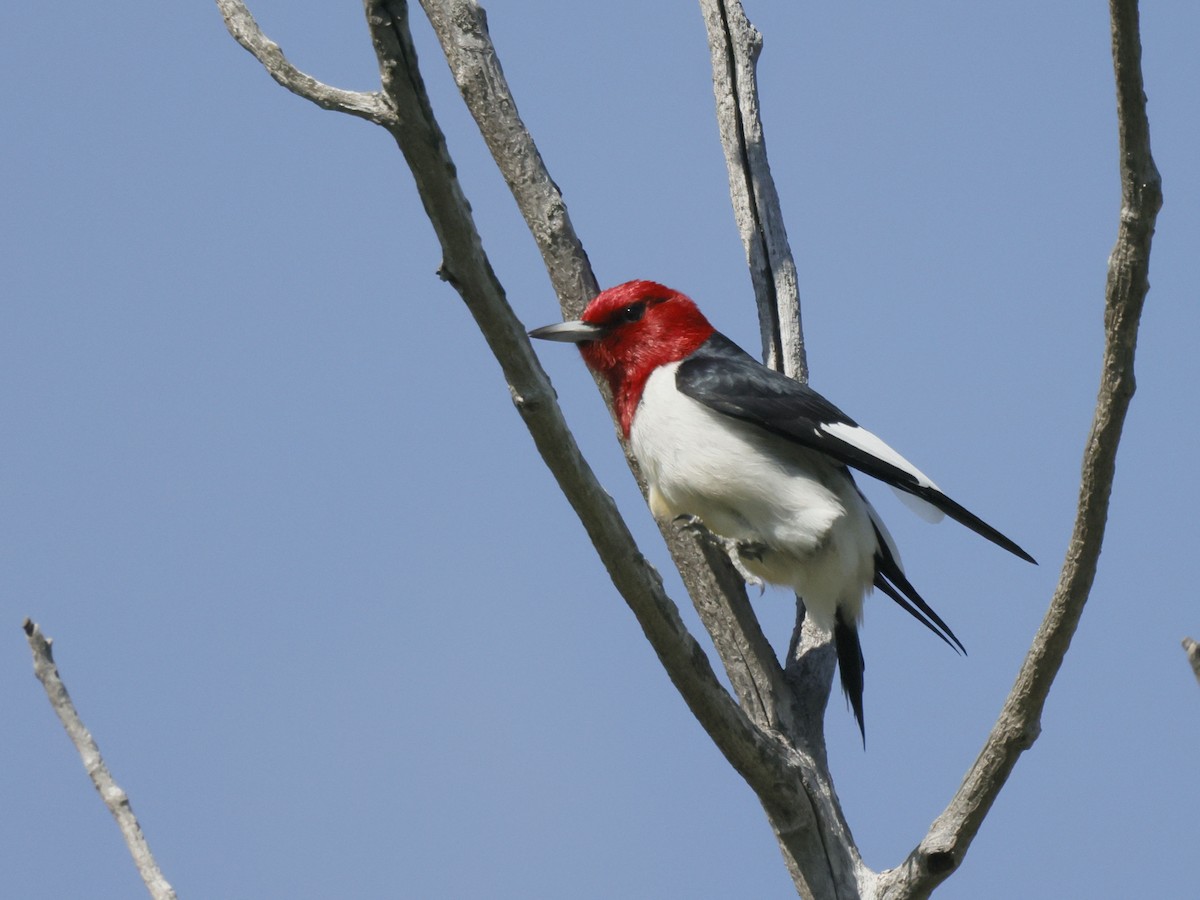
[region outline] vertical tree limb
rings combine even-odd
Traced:
[[[758,306],[764,363],[801,381],[807,381],[808,373],[801,322],[796,268],[788,242],[778,195],[769,167],[758,101],[756,66],[763,38],[747,18],[739,0],[700,0],[711,53],[717,120],[728,171],[731,200],[745,251]]]
[[[33,657],[35,675],[44,687],[52,708],[62,723],[100,797],[116,821],[141,877],[153,900],[175,900],[176,894],[159,869],[125,792],[113,779],[92,736],[79,716],[58,671],[52,655],[52,641],[44,635],[37,624],[26,617],[23,626]]]
[[[1097,403],[1084,454],[1078,508],[1073,533],[1057,586],[1044,619],[993,730],[953,799],[903,865],[881,875],[879,897],[924,897],[957,868],[1022,752],[1036,741],[1046,698],[1071,642],[1093,582],[1103,541],[1121,431],[1134,390],[1134,359],[1140,316],[1149,287],[1148,265],[1156,218],[1162,203],[1161,181],[1152,157],[1140,61],[1141,51],[1136,0],[1110,0],[1112,47],[1116,85],[1122,197],[1117,240],[1109,260],[1104,319],[1106,337]]]
[[[764,363],[802,382],[809,378],[802,327],[796,268],[786,233],[781,205],[768,161],[757,88],[757,63],[763,39],[748,19],[739,0],[700,0],[710,50],[717,123],[726,161],[731,201],[755,291]],[[787,656],[785,675],[796,699],[793,741],[809,750],[816,765],[803,774],[827,833],[824,848],[839,896],[857,896],[866,872],[845,819],[826,762],[823,720],[836,666],[831,634],[821,628],[807,627],[804,606],[797,597],[797,617]],[[789,857],[785,846],[785,860],[795,879],[800,862]]]
[[[809,373],[803,336],[796,267],[787,236],[778,194],[768,162],[757,88],[757,62],[762,49],[762,37],[746,16],[740,0],[700,0],[710,51],[718,130],[725,155],[732,207],[747,258],[758,309],[764,363],[806,383]],[[796,622],[787,659],[787,677],[808,707],[815,697],[821,715],[827,704],[834,671],[834,654],[831,635],[820,629],[804,629],[804,608],[798,597]],[[810,744],[823,743],[823,727],[820,734],[810,734]],[[805,720],[820,725],[810,711]]]

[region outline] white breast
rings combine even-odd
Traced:
[[[713,532],[736,541],[765,545],[768,549],[759,560],[741,559],[752,573],[772,583],[789,585],[801,595],[820,623],[828,627],[839,604],[857,618],[863,597],[873,581],[876,541],[869,509],[843,467],[819,454],[751,425],[713,411],[676,390],[676,363],[658,368],[648,380],[631,428],[631,443],[650,488],[652,511],[660,518],[695,515]]]

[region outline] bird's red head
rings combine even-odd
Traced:
[[[531,332],[532,336],[576,342],[588,366],[605,377],[609,383],[624,434],[628,437],[634,414],[649,376],[658,367],[684,358],[693,352],[714,333],[714,329],[689,297],[655,282],[635,280],[607,289],[595,297],[586,308],[580,322],[547,327]]]

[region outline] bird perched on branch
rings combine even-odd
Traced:
[[[1035,561],[1018,545],[943,493],[925,474],[811,388],[763,365],[715,330],[689,297],[652,281],[631,281],[601,292],[586,308],[581,319],[534,329],[531,337],[576,343],[587,365],[608,380],[622,432],[629,441],[648,484],[650,508],[656,517],[697,522],[732,543],[739,563],[755,577],[794,589],[816,623],[833,633],[841,682],[865,741],[863,710],[863,658],[857,629],[867,591],[877,587],[956,650],[966,652],[958,638],[908,581],[889,530],[855,483],[851,468],[889,484],[924,516],[935,521],[945,514],[1020,558]]]

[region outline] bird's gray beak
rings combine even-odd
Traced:
[[[578,320],[573,320],[537,328],[528,332],[530,337],[539,339],[563,342],[579,343],[595,340],[604,336],[610,330],[603,326]]]

